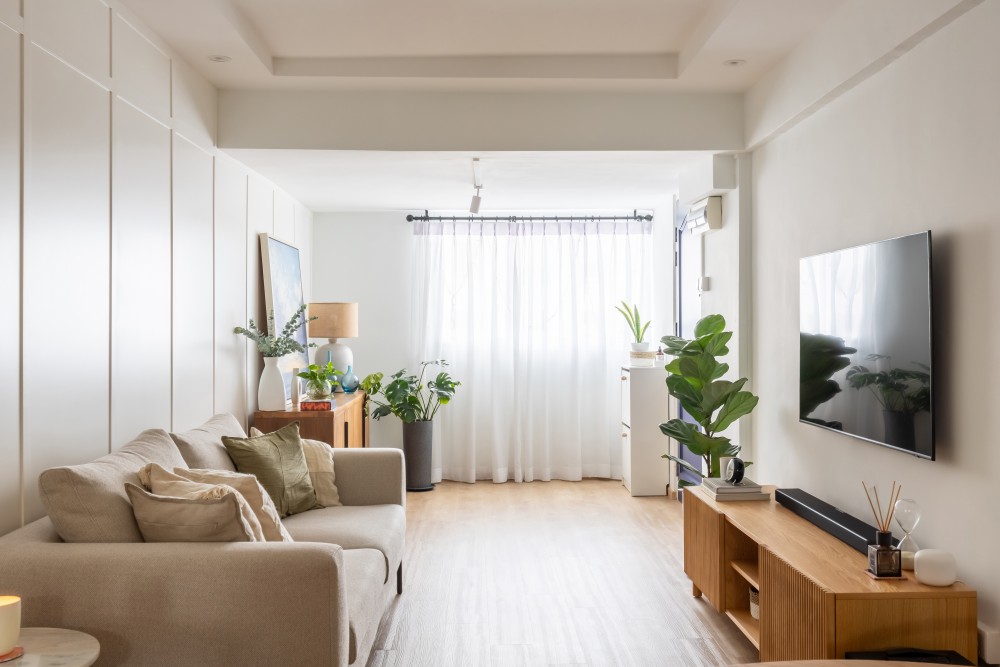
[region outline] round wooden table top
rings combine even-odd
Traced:
[[[893,661],[846,660],[814,660],[810,661],[786,661],[778,662],[756,663],[754,667],[927,667],[927,663],[920,663]]]

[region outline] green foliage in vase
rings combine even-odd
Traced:
[[[851,387],[857,390],[867,387],[886,411],[907,413],[911,414],[930,410],[930,368],[924,364],[913,362],[920,370],[907,370],[900,368],[893,368],[884,372],[872,371],[864,365],[853,365],[846,376]],[[866,357],[869,361],[889,360],[890,356],[871,354]]]
[[[253,319],[249,319],[249,328],[235,327],[233,332],[245,336],[256,343],[259,351],[264,357],[281,357],[294,352],[305,352],[306,347],[316,347],[313,343],[304,346],[294,338],[294,333],[307,322],[317,318],[305,318],[304,314],[307,307],[304,303],[287,322],[280,335],[270,335],[266,332],[275,329],[273,309],[268,316],[268,325],[266,330],[262,331],[258,329]]]
[[[842,338],[824,334],[811,334],[800,331],[800,420],[842,430],[842,422],[830,422],[808,416],[820,405],[826,402],[842,391],[840,384],[832,379],[833,375],[850,365],[849,355],[856,353],[856,349],[846,345]]]
[[[311,364],[303,371],[298,373],[298,377],[305,379],[307,387],[307,393],[313,396],[328,395],[331,389],[339,384],[336,378],[344,373],[335,368],[331,362],[327,362],[325,365]]]
[[[361,387],[368,397],[368,401],[377,407],[369,413],[376,420],[391,414],[396,416],[405,423],[411,423],[417,421],[432,421],[441,405],[449,403],[456,393],[456,388],[462,383],[454,381],[446,371],[439,372],[435,378],[425,383],[424,378],[429,366],[436,365],[444,367],[449,364],[444,360],[422,362],[420,375],[408,375],[406,369],[393,374],[388,384],[382,385],[384,375],[380,373],[369,374],[361,382]],[[367,401],[364,409],[368,410]]]
[[[624,300],[620,306],[616,306],[616,310],[622,314],[625,319],[634,338],[636,343],[642,343],[651,321],[647,321],[643,324],[641,320],[637,305],[633,304],[631,310]]]
[[[734,382],[719,379],[729,370],[729,364],[717,362],[716,357],[728,354],[727,344],[734,334],[725,330],[725,321],[722,315],[714,314],[701,319],[695,326],[695,338],[690,340],[673,336],[665,336],[661,339],[667,355],[675,357],[666,367],[668,374],[666,382],[670,394],[678,399],[683,408],[697,424],[679,419],[672,419],[658,426],[662,433],[677,440],[706,461],[710,477],[719,477],[720,457],[737,455],[741,449],[729,439],[718,434],[754,409],[759,401],[758,397],[742,388],[749,380],[743,377]],[[707,476],[698,469],[678,457],[668,454],[662,457],[668,458],[701,477]]]

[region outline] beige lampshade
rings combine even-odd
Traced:
[[[310,338],[353,338],[358,336],[358,303],[309,303],[308,316],[319,318],[308,322],[307,332]]]

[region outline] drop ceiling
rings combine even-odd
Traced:
[[[622,92],[744,92],[818,27],[842,4],[840,0],[316,0],[124,0],[123,4],[220,90],[295,91]],[[503,209],[657,208],[668,205],[689,154],[657,152],[551,153],[464,153],[230,149],[225,151],[276,183],[312,210],[465,209],[472,194],[471,157],[479,156],[483,164],[483,211]],[[214,62],[213,56],[226,56],[228,62]]]

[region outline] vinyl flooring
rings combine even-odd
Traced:
[[[717,614],[704,600],[693,598],[682,564],[682,507],[674,499],[630,497],[618,481],[586,480],[579,482],[439,484],[433,492],[408,494],[404,591],[383,620],[368,663],[369,667],[573,665],[704,666],[757,662],[757,651],[724,616]]]

